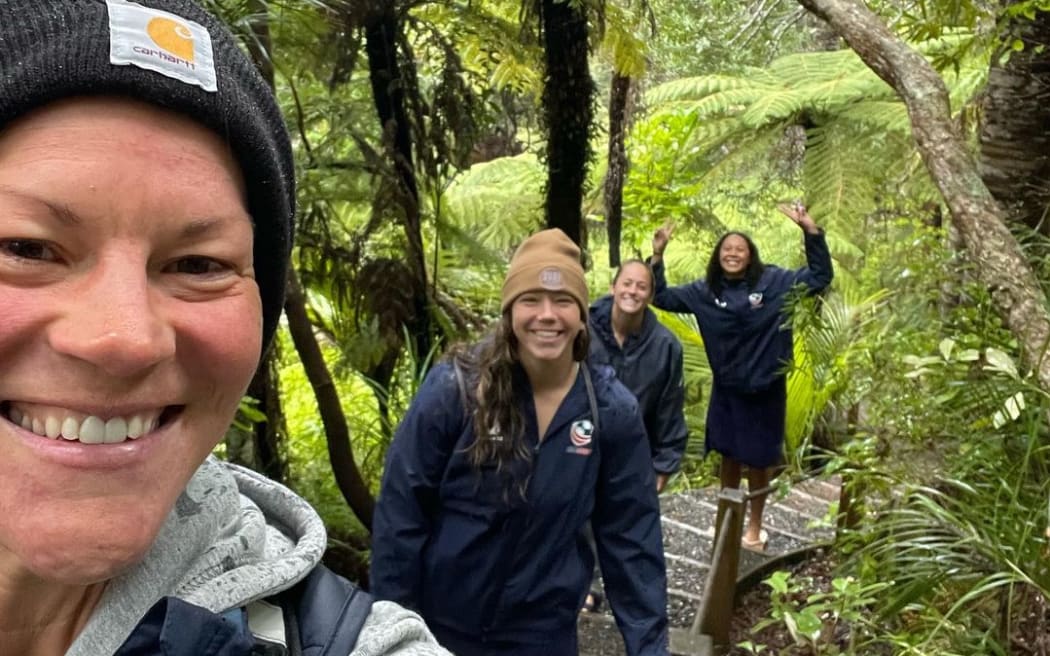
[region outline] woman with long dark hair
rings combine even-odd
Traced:
[[[667,654],[666,582],[656,490],[646,434],[635,399],[609,368],[588,366],[587,289],[577,247],[559,229],[541,231],[521,244],[513,258],[502,289],[501,318],[488,336],[472,347],[459,349],[432,370],[416,396],[389,449],[373,532],[372,583],[375,595],[419,609],[440,642],[456,654],[576,655],[576,618],[590,584],[594,558],[586,536],[588,523],[592,526],[608,596],[629,654]]]
[[[710,256],[705,278],[677,287],[667,287],[662,258],[672,232],[669,226],[659,229],[654,237],[652,263],[657,289],[652,305],[670,311],[692,313],[696,317],[714,377],[706,422],[705,448],[722,454],[720,475],[722,487],[739,487],[743,467],[747,468],[750,491],[767,488],[774,468],[781,463],[786,418],[786,370],[792,356],[792,333],[786,322],[785,312],[791,291],[797,287],[812,295],[824,290],[833,278],[833,267],[823,232],[800,203],[777,207],[803,229],[807,266],[792,271],[763,263],[755,243],[744,232],[728,232],[719,239]],[[766,494],[759,494],[751,499],[750,516],[742,544],[749,549],[763,550],[766,540],[761,526]]]

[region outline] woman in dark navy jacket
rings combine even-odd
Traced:
[[[435,367],[419,390],[389,449],[373,531],[372,582],[374,594],[419,610],[440,642],[456,654],[575,655],[577,612],[589,587],[594,558],[585,536],[585,525],[592,524],[609,600],[630,655],[667,655],[666,581],[657,498],[646,433],[634,398],[609,368],[587,366],[587,291],[577,247],[559,230],[545,230],[526,240],[515,254],[503,286],[501,318],[493,332],[477,346],[457,351],[450,360]]]
[[[768,486],[773,468],[781,463],[786,413],[786,368],[792,357],[792,332],[786,323],[785,304],[795,286],[814,294],[828,287],[834,274],[824,233],[800,203],[777,208],[803,229],[807,266],[793,271],[762,263],[756,246],[746,234],[729,231],[717,242],[709,261],[706,278],[681,286],[667,288],[662,257],[671,235],[671,227],[660,228],[654,238],[652,263],[657,285],[653,305],[671,311],[695,314],[714,377],[706,424],[706,448],[722,454],[720,478],[723,487],[739,487],[743,465],[748,468],[749,489],[758,490]],[[751,499],[749,520],[743,543],[745,547],[762,551],[766,541],[761,529],[765,494]]]

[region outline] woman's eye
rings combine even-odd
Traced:
[[[204,275],[220,273],[230,270],[228,266],[212,258],[201,256],[190,256],[178,260],[174,263],[172,268],[175,273],[195,275]]]
[[[6,254],[20,259],[48,261],[56,259],[56,254],[51,246],[44,241],[29,239],[7,239],[5,240],[0,240],[0,249]]]

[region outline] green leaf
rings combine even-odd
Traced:
[[[765,580],[765,584],[769,585],[775,593],[782,594],[786,594],[789,589],[789,582],[791,578],[791,574],[786,571],[777,571]]]
[[[998,349],[989,347],[985,352],[985,356],[987,363],[984,369],[1006,374],[1012,378],[1018,378],[1018,371],[1012,358],[1002,351]]]

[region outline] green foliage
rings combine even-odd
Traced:
[[[1046,508],[1049,496],[1047,447],[1044,443],[1046,403],[1040,403],[1038,408],[1020,413],[1020,422],[997,434],[983,430],[985,440],[968,440],[968,448],[952,462],[953,476],[933,478],[928,484],[906,484],[902,497],[879,514],[879,520],[856,537],[862,542],[854,558],[866,580],[895,580],[895,591],[879,599],[879,618],[890,630],[903,634],[919,653],[979,653],[1009,653],[1010,625],[1024,620],[1023,604],[1013,604],[1033,595],[1045,600],[1050,590],[1050,569],[1047,564],[1046,513],[1035,509]]]
[[[920,193],[928,193],[929,183],[912,146],[907,111],[889,86],[871,72],[851,50],[791,54],[780,58],[761,69],[749,69],[738,75],[714,74],[671,81],[649,90],[650,114],[636,126],[635,137],[653,144],[655,134],[668,144],[657,152],[669,160],[657,161],[643,148],[625,190],[625,207],[648,215],[652,202],[629,205],[637,196],[634,185],[676,195],[679,190],[667,183],[684,176],[690,183],[682,188],[698,198],[685,206],[663,206],[702,224],[712,224],[696,209],[706,195],[725,199],[727,189],[741,186],[741,170],[751,170],[750,178],[768,193],[762,199],[766,204],[789,197],[791,186],[800,186],[813,214],[835,231],[852,237],[857,219],[876,211],[883,189],[918,185]],[[987,58],[968,57],[946,78],[958,108],[970,101],[987,69]],[[947,43],[966,43],[965,35],[918,44],[920,49],[930,55],[941,52]],[[755,203],[740,208],[743,214],[754,214]],[[856,157],[856,148],[863,143],[867,157]],[[770,195],[777,183],[786,186]]]
[[[758,631],[769,625],[781,624],[786,628],[797,646],[805,649],[807,653],[832,655],[854,653],[853,646],[858,634],[866,632],[870,609],[883,591],[892,586],[892,582],[880,582],[865,584],[849,576],[832,578],[828,591],[815,591],[816,583],[811,577],[795,577],[787,571],[781,570],[774,573],[763,582],[770,588],[771,613],[769,617],[756,624],[752,630]],[[754,654],[764,653],[764,647],[748,642],[744,647]],[[850,636],[845,647],[839,646],[843,632]]]
[[[287,449],[289,470],[288,484],[315,507],[333,533],[342,534],[364,532],[333,482],[325,432],[312,389],[297,358],[288,358],[279,368],[282,405],[288,427]],[[334,377],[349,427],[355,458],[365,480],[373,490],[377,490],[387,438],[383,434],[374,395],[370,386],[358,376]],[[287,332],[282,329],[278,334],[282,353],[294,353]],[[324,349],[326,359],[332,365],[337,354],[330,345]]]
[[[788,453],[797,457],[800,468],[805,468],[804,458],[807,454],[806,439],[830,407],[845,408],[858,401],[861,390],[856,382],[865,372],[868,353],[877,346],[886,317],[886,307],[890,295],[887,290],[879,290],[865,297],[847,289],[808,303],[803,310],[794,312],[795,344],[794,358],[788,381],[788,405],[786,427],[786,441]]]
[[[672,78],[693,76],[714,70],[735,71],[748,66],[763,66],[780,54],[805,48],[811,43],[813,36],[823,28],[817,20],[809,18],[802,8],[791,3],[773,2],[742,2],[735,0],[649,0],[658,25],[655,34],[649,39],[655,80],[662,81]]]

